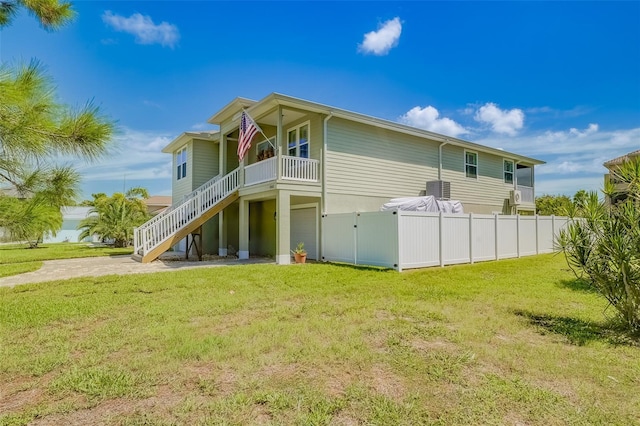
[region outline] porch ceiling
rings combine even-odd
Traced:
[[[304,117],[306,113],[299,111],[291,110],[283,107],[282,112],[283,117],[282,122],[285,126],[298,120]],[[263,116],[256,117],[256,121],[259,124],[264,124],[273,126],[277,126],[278,118],[278,110],[277,108]]]

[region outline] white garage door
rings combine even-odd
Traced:
[[[295,249],[299,242],[304,242],[305,248],[307,252],[307,258],[317,260],[317,228],[316,224],[317,218],[315,206],[310,208],[292,209],[291,214],[290,241],[290,245],[291,249]]]

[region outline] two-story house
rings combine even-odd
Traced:
[[[152,260],[184,238],[191,236],[199,252],[226,255],[231,247],[241,259],[254,255],[273,256],[282,265],[290,262],[290,249],[304,241],[310,259],[320,259],[321,214],[328,213],[376,211],[391,198],[429,195],[462,201],[466,212],[513,214],[531,214],[535,213],[534,192],[534,166],[544,162],[532,158],[442,135],[398,123],[276,93],[272,93],[259,101],[237,98],[215,113],[207,122],[220,126],[218,132],[184,132],[162,150],[173,156],[173,206],[137,230],[135,236],[135,254],[144,262]],[[240,163],[237,154],[240,120],[243,111],[247,112],[263,130],[254,137],[248,156]]]

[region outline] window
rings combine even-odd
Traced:
[[[309,122],[306,122],[288,131],[287,137],[288,147],[288,155],[303,158],[309,158]]]
[[[275,145],[275,138],[271,138],[269,141],[265,140],[256,144],[257,161],[261,161],[270,158],[274,157],[275,154],[273,146]]]
[[[177,180],[179,180],[186,177],[187,161],[187,148],[185,147],[176,152],[177,175]]]
[[[510,160],[503,160],[503,167],[504,183],[509,184],[513,184],[514,170],[514,162]]]
[[[524,165],[518,164],[516,168],[516,177],[518,186],[522,186],[533,187],[534,180],[533,175],[534,168],[530,167]]]
[[[473,178],[477,178],[478,174],[478,154],[474,152],[465,151],[465,167],[466,177]]]

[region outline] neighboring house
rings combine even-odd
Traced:
[[[80,242],[79,237],[82,231],[77,229],[81,221],[91,215],[92,207],[71,206],[61,207],[61,211],[63,218],[62,228],[57,232],[55,236],[47,233],[43,239],[43,243],[70,242]],[[85,242],[94,242],[99,241],[99,237],[87,237],[80,241]]]
[[[147,206],[148,213],[153,216],[154,216],[163,212],[172,205],[172,196],[151,196],[143,201]]]
[[[610,183],[614,184],[616,192],[612,197],[607,196],[606,199],[608,203],[615,204],[616,202],[623,201],[627,198],[627,184],[619,181],[610,173],[617,167],[629,161],[634,160],[640,161],[640,150],[637,150],[608,161],[603,164],[608,170],[610,172],[604,175],[605,184]]]
[[[190,234],[200,241],[201,252],[225,255],[231,247],[241,259],[254,255],[273,256],[280,265],[290,263],[290,250],[303,241],[310,259],[320,259],[321,214],[376,211],[392,198],[434,195],[439,198],[461,200],[467,213],[534,214],[534,167],[543,161],[419,129],[413,127],[279,94],[273,93],[258,102],[238,97],[208,119],[208,123],[219,125],[220,131],[182,134],[162,150],[173,155],[173,206],[137,230],[135,238],[135,250],[143,262],[150,261]],[[237,151],[240,118],[243,110],[250,114],[266,135],[259,133],[254,137],[250,151],[242,163],[238,161]]]

